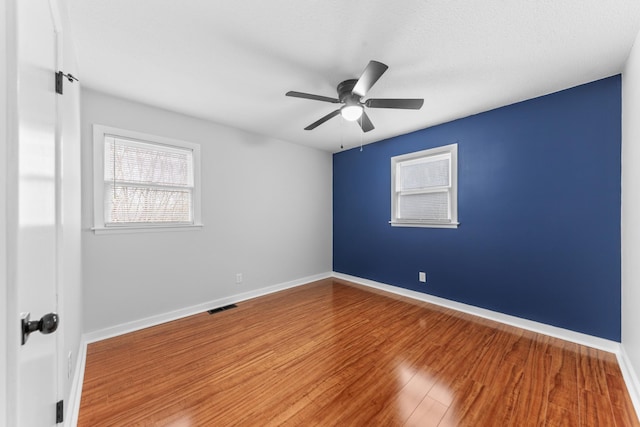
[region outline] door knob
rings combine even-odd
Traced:
[[[30,313],[26,313],[21,319],[22,339],[22,346],[26,343],[29,336],[32,332],[39,331],[43,334],[49,334],[54,332],[57,330],[59,322],[59,316],[55,313],[51,313],[45,314],[39,321],[30,321]]]

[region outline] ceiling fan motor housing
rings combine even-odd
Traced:
[[[352,93],[353,89],[356,84],[358,80],[356,79],[350,79],[342,82],[338,84],[337,89],[338,95],[340,102],[349,105],[361,105],[361,97],[356,94]]]

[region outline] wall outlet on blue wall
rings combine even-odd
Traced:
[[[419,272],[419,281],[425,283],[426,283],[426,273],[424,272]]]

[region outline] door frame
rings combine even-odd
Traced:
[[[56,96],[55,139],[55,169],[56,173],[55,186],[56,248],[56,275],[55,279],[56,309],[61,319],[65,316],[63,306],[64,302],[62,282],[64,278],[63,261],[64,246],[63,235],[63,178],[62,162],[63,152],[63,124],[62,113],[63,102],[60,96]],[[50,8],[54,32],[55,46],[55,71],[64,69],[64,41],[62,21],[58,0],[48,0]],[[56,382],[57,386],[56,395],[56,401],[61,399],[67,400],[64,394],[64,378],[66,365],[64,357],[65,329],[62,319],[61,324],[56,333]],[[68,407],[63,410],[65,420],[67,418]]]
[[[0,103],[0,127],[3,131],[0,136],[0,170],[6,171],[0,174],[0,242],[6,242],[0,246],[0,312],[6,316],[0,324],[6,326],[0,329],[0,424],[7,425],[7,405],[8,389],[7,380],[8,366],[7,361],[8,319],[7,257],[7,246],[6,241],[7,222],[6,218],[7,196],[6,192],[7,176],[7,147],[10,133],[8,128],[9,120],[8,100],[7,95],[8,90],[9,44],[8,34],[11,28],[9,21],[9,4],[13,1],[0,2],[0,22],[5,23],[5,31],[0,31],[0,98],[8,101]]]
[[[0,347],[4,347],[2,362],[2,377],[4,386],[0,392],[3,403],[0,407],[0,413],[8,425],[15,425],[17,416],[16,412],[17,402],[16,396],[17,384],[17,373],[15,368],[17,363],[19,344],[19,323],[17,309],[17,297],[14,274],[9,267],[12,259],[12,250],[16,245],[15,231],[10,230],[9,226],[17,215],[17,210],[11,200],[16,200],[17,167],[9,161],[16,147],[10,143],[15,140],[17,133],[17,35],[16,0],[6,0],[3,4],[2,16],[7,28],[0,38],[4,47],[1,87],[6,99],[0,110],[5,131],[2,136],[3,140],[0,162],[5,172],[0,174],[0,206],[3,210],[0,214],[1,235],[5,244],[0,251],[0,270],[2,274],[0,285],[3,292],[0,307],[4,309],[5,317],[5,328],[0,335]]]

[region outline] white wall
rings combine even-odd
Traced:
[[[636,40],[622,75],[623,98],[622,141],[622,219],[621,224],[622,238],[622,347],[627,359],[633,380],[632,384],[628,384],[631,392],[637,397],[640,392],[640,385],[637,378],[640,373],[640,317],[640,118],[640,33]]]
[[[245,292],[332,271],[332,158],[330,153],[271,139],[213,123],[84,89],[82,95],[82,196],[85,332],[92,332]],[[92,232],[92,124],[102,124],[201,144],[202,165],[203,229],[191,231],[96,235]],[[241,285],[235,283],[236,273],[242,273],[244,279]]]

